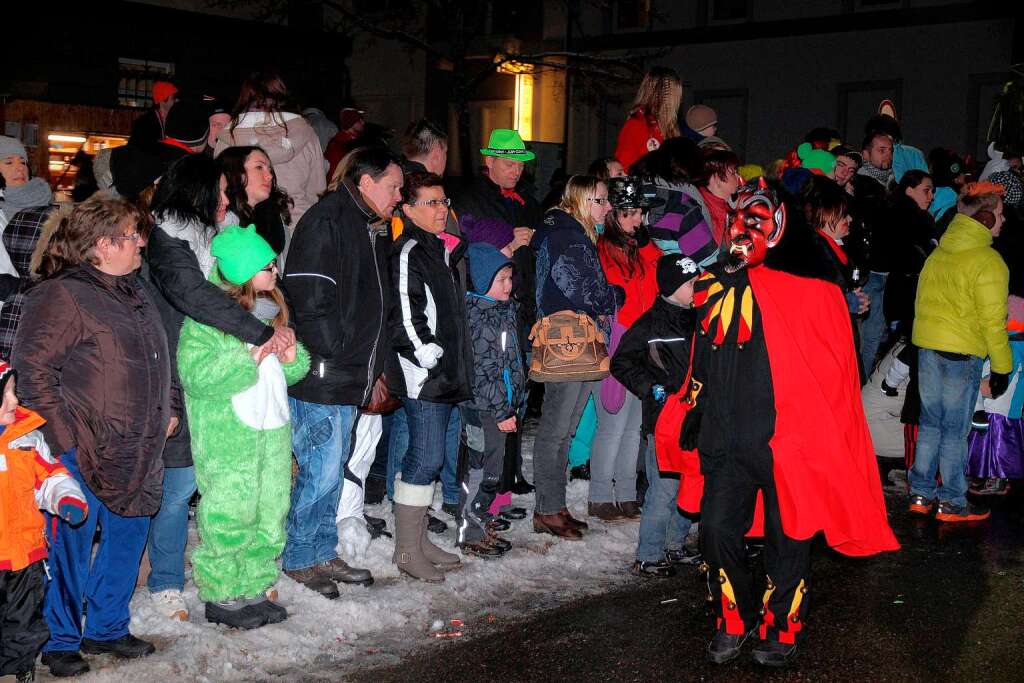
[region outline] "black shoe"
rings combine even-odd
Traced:
[[[770,640],[763,640],[756,646],[752,652],[752,657],[755,662],[764,666],[773,667],[786,667],[796,655],[797,644],[789,645]]]
[[[535,492],[535,486],[531,484],[526,480],[522,478],[516,478],[510,489],[513,494],[520,495],[526,495]]]
[[[731,661],[740,655],[743,646],[746,641],[754,632],[753,629],[741,635],[730,635],[722,631],[717,631],[708,646],[707,651],[708,660],[716,664],[722,664]]]
[[[508,520],[497,517],[493,517],[484,524],[489,531],[497,532],[506,531],[511,528],[511,524]]]
[[[83,638],[81,642],[81,652],[88,654],[112,654],[118,658],[131,659],[143,657],[155,652],[155,646],[151,643],[129,634],[117,639],[108,641],[101,641]]]
[[[445,522],[428,514],[427,516],[428,522],[428,531],[435,534],[442,534],[449,528]]]
[[[267,618],[266,623],[271,624],[281,623],[288,618],[288,612],[284,607],[264,597],[261,597],[247,601],[252,608],[265,614]]]
[[[339,598],[340,593],[336,584],[331,580],[325,577],[314,567],[311,567],[300,570],[285,570],[284,573],[290,578],[326,598],[331,600]]]
[[[488,534],[487,543],[497,548],[503,553],[508,552],[512,547],[512,543],[501,537],[495,533],[489,531]]]
[[[460,509],[458,503],[442,503],[442,512],[443,512],[453,517],[458,517]]]
[[[692,550],[685,547],[677,550],[666,550],[666,557],[667,561],[674,565],[695,565],[700,564],[703,558],[699,551]]]
[[[897,389],[888,385],[883,378],[880,388],[882,394],[888,397],[897,397],[899,394]]]
[[[231,628],[249,630],[261,627],[269,623],[269,613],[242,599],[238,599],[221,602],[205,602],[205,618],[209,623],[221,624]]]
[[[966,505],[962,506],[956,506],[949,502],[940,502],[936,510],[935,519],[942,522],[968,522],[985,520],[990,516],[991,512],[987,507],[977,505],[968,501]]]
[[[41,659],[41,663],[49,668],[50,674],[56,677],[71,677],[83,674],[90,670],[89,664],[84,659],[78,651],[47,651],[42,653]]]
[[[386,479],[375,477],[367,477],[364,482],[364,505],[372,505],[381,503],[386,495]]]
[[[570,481],[578,479],[583,480],[590,480],[590,466],[588,462],[570,469]]]
[[[675,567],[666,560],[652,561],[638,561],[632,565],[631,572],[638,576],[658,578],[669,578],[675,576],[676,572]]]
[[[372,540],[383,536],[389,538],[393,537],[391,533],[387,531],[386,520],[380,518],[369,516],[364,513],[364,519],[366,522],[368,530]]]
[[[500,513],[500,517],[508,521],[520,520],[525,518],[529,512],[524,508],[518,507],[514,507]]]

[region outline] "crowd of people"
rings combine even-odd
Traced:
[[[940,147],[926,155],[905,143],[895,112],[887,101],[852,142],[827,127],[815,129],[781,158],[761,166],[736,156],[712,108],[699,104],[681,113],[682,81],[672,69],[652,68],[643,79],[612,156],[540,189],[523,173],[534,154],[515,129],[490,130],[478,174],[469,182],[445,177],[448,137],[427,119],[410,123],[394,152],[354,107],[341,110],[337,127],[317,109],[299,110],[279,73],[261,70],[245,80],[233,109],[159,81],[127,145],[99,153],[93,163],[96,187],[59,206],[45,180],[31,175],[22,142],[0,136],[0,358],[0,477],[7,523],[0,548],[1,673],[32,681],[37,654],[55,677],[88,672],[83,654],[148,655],[155,645],[130,634],[130,605],[145,552],[148,597],[167,619],[190,619],[184,595],[190,503],[200,539],[188,559],[207,621],[245,630],[288,619],[275,589],[280,573],[329,600],[340,596],[339,584],[371,585],[372,572],[345,562],[393,532],[395,566],[411,579],[438,583],[466,561],[501,559],[513,546],[502,533],[531,512],[512,505],[512,494],[533,495],[532,529],[565,541],[580,541],[594,525],[639,523],[639,541],[630,571],[642,577],[668,577],[690,564],[706,571],[716,620],[708,657],[726,663],[756,634],[755,661],[786,666],[805,634],[811,537],[820,531],[840,553],[867,555],[899,547],[889,529],[858,390],[874,372],[885,372],[882,393],[905,397],[909,509],[947,523],[981,520],[990,514],[976,496],[1003,494],[1024,472],[1021,373],[1024,362],[1024,270],[1020,266],[1021,151],[991,149],[985,167]],[[765,535],[765,597],[746,564],[756,547],[742,540],[752,526]],[[586,511],[568,509],[566,473],[590,480]],[[394,529],[363,511],[376,488],[393,503]],[[537,419],[531,485],[523,475],[522,435],[528,419]],[[817,460],[837,462],[829,475],[802,460],[814,440]],[[433,543],[451,525],[456,553]]]

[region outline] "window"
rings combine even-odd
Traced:
[[[173,78],[174,72],[174,65],[166,62],[155,62],[126,58],[119,58],[119,68],[118,103],[122,106],[138,108],[145,108],[152,105],[152,89],[153,81]]]
[[[651,12],[651,0],[617,0],[613,6],[615,30],[629,30],[646,29],[650,26]]]
[[[747,20],[749,16],[749,0],[709,0],[709,23]]]

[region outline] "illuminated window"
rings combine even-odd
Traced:
[[[514,114],[515,128],[523,139],[528,141],[533,139],[533,112],[534,76],[529,73],[520,73],[515,75],[515,101]]]
[[[124,58],[119,58],[119,68],[118,103],[122,106],[137,108],[146,108],[152,105],[152,85],[155,80],[168,79],[174,77],[174,65],[170,63]]]

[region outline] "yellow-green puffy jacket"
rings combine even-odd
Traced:
[[[962,214],[957,214],[942,237],[936,250],[928,257],[921,274],[917,291],[913,332],[913,343],[922,348],[971,355],[982,358],[990,357],[993,372],[1009,373],[1012,365],[1012,355],[1006,330],[1008,290],[1008,270],[1000,255],[991,247],[992,237],[990,230],[977,221]]]

